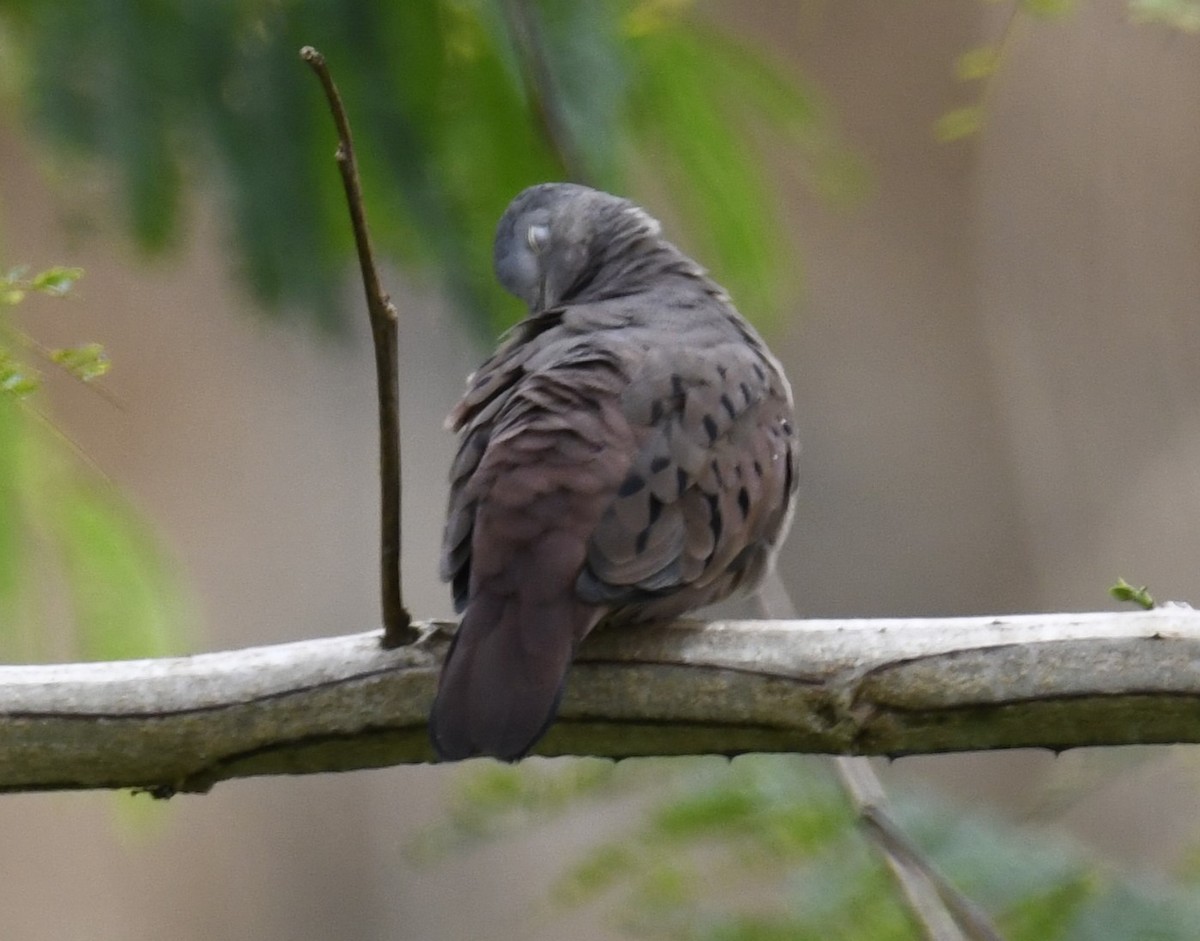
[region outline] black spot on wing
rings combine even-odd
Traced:
[[[719,543],[723,530],[723,520],[719,504],[719,497],[715,495],[709,495],[707,498],[709,508],[710,522],[710,529],[712,530],[714,539],[714,551],[717,543]]]
[[[626,478],[618,490],[618,497],[625,497],[631,496],[643,489],[646,484],[645,480],[640,474],[634,473],[630,473]]]
[[[710,463],[710,469],[712,470],[716,484],[719,489],[724,489],[726,486],[720,466],[718,461],[714,459]]]

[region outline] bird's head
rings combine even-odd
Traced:
[[[612,263],[647,244],[659,242],[660,224],[631,201],[580,185],[564,183],[544,183],[525,189],[511,202],[498,224],[493,255],[496,277],[507,290],[525,302],[533,313],[576,299],[611,272]]]

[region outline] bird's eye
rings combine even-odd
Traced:
[[[526,235],[526,239],[530,248],[535,254],[539,254],[547,247],[550,237],[550,229],[548,225],[542,224],[534,224],[529,226]]]

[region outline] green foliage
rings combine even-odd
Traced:
[[[59,486],[49,509],[54,525],[53,532],[78,628],[79,652],[86,659],[107,660],[166,655],[181,652],[186,609],[160,546],[127,504],[110,488],[68,476]]]
[[[614,763],[598,759],[581,759],[566,763],[527,762],[519,766],[487,762],[475,763],[461,781],[461,786],[448,807],[448,820],[442,825],[428,828],[411,847],[416,856],[436,857],[465,844],[492,836],[575,807],[579,799],[610,793],[615,786]]]
[[[866,170],[838,139],[832,118],[817,93],[770,63],[761,52],[740,45],[721,35],[673,20],[655,27],[638,27],[630,46],[635,79],[630,95],[632,134],[640,161],[651,167],[690,221],[698,255],[708,261],[748,314],[764,318],[779,310],[801,268],[781,227],[780,202],[773,194],[759,147],[762,137],[783,142],[795,157],[790,167],[810,190],[841,203],[858,198],[866,189]]]
[[[959,55],[955,61],[955,69],[956,77],[961,81],[973,81],[985,78],[994,73],[999,64],[1000,50],[997,46],[990,45],[976,47]]]
[[[375,241],[387,255],[418,268],[435,269],[476,325],[489,332],[515,318],[518,308],[493,285],[489,245],[496,220],[511,197],[527,184],[570,175],[545,135],[527,80],[528,66],[513,40],[502,0],[390,0],[178,3],[4,0],[0,5],[0,31],[28,116],[61,159],[102,165],[117,175],[127,227],[147,252],[169,249],[185,228],[185,188],[207,178],[220,183],[240,271],[257,297],[269,306],[305,312],[329,326],[340,316],[333,302],[353,245],[334,164],[332,125],[317,84],[296,56],[301,45],[315,44],[327,57],[351,115]],[[523,0],[535,21],[554,100],[578,152],[588,183],[627,192],[627,179],[663,178],[714,273],[731,287],[751,316],[770,317],[787,297],[787,280],[798,270],[755,144],[761,133],[781,133],[794,147],[797,174],[818,192],[842,196],[862,189],[863,168],[848,156],[816,94],[783,69],[689,20],[686,1],[606,0],[595,3]]]
[[[1200,32],[1200,2],[1196,0],[1130,0],[1129,8],[1132,17],[1136,22],[1160,23],[1188,33]]]
[[[1001,34],[995,42],[975,47],[959,55],[954,62],[954,73],[957,80],[966,83],[982,83],[977,98],[973,103],[948,109],[934,123],[934,136],[940,143],[950,143],[975,136],[984,129],[986,122],[986,97],[991,88],[990,79],[999,69],[1016,22],[1022,14],[1042,20],[1060,19],[1072,13],[1077,7],[1076,0],[1014,0],[1010,6],[1010,13]],[[1128,0],[1128,8],[1134,21],[1165,23],[1183,31],[1192,32],[1200,31],[1200,0]]]
[[[438,829],[443,847],[502,837],[507,830],[536,823],[545,794],[554,797],[540,818],[598,802],[636,798],[642,811],[628,813],[629,826],[588,851],[554,886],[553,899],[558,906],[600,905],[612,912],[618,929],[637,937],[691,941],[763,941],[836,938],[851,941],[916,941],[920,936],[881,861],[857,831],[855,818],[825,761],[792,756],[748,756],[730,761],[711,759],[654,759],[606,766],[600,762],[540,762],[513,767],[479,764],[464,772],[452,822]],[[953,811],[932,797],[900,796],[897,812],[901,822],[945,875],[992,914],[1008,941],[1127,941],[1132,938],[1178,941],[1194,937],[1200,907],[1187,874],[1180,884],[1118,875],[1048,831],[1002,825],[967,811]]]
[[[1021,9],[1034,16],[1045,18],[1055,18],[1063,16],[1071,12],[1076,7],[1076,0],[1020,0]]]
[[[0,324],[0,394],[20,399],[32,395],[40,386],[40,375],[21,353],[21,347],[33,348],[51,361],[58,363],[86,380],[102,374],[107,369],[107,359],[102,348],[97,344],[72,349],[46,350],[30,338],[15,331],[6,320]],[[66,297],[82,274],[79,268],[52,267],[29,277],[26,268],[15,268],[0,277],[0,317],[4,316],[5,309],[19,304],[32,292],[55,297]]]
[[[940,116],[935,125],[935,138],[942,143],[948,143],[975,135],[981,130],[984,124],[985,111],[981,105],[972,105],[953,109]]]
[[[85,382],[101,377],[108,372],[111,364],[103,347],[97,343],[88,343],[77,346],[50,350],[51,360],[69,371],[77,378]]]
[[[82,273],[79,269],[53,268],[31,276],[17,269],[0,279],[0,473],[0,643],[10,656],[46,656],[48,639],[29,629],[63,607],[54,600],[62,595],[74,616],[78,655],[99,659],[156,655],[179,650],[185,612],[177,582],[159,547],[115,489],[87,467],[81,467],[77,452],[34,408],[41,383],[41,373],[27,361],[32,354],[86,382],[106,373],[109,363],[102,347],[94,342],[61,349],[47,349],[16,328],[8,309],[35,294],[66,298]]]
[[[82,268],[52,267],[37,274],[28,282],[28,289],[54,296],[63,297],[70,293],[76,283],[83,275]]]
[[[1147,610],[1154,608],[1156,603],[1148,591],[1147,586],[1136,587],[1126,582],[1124,578],[1119,578],[1117,583],[1108,589],[1110,596],[1117,601],[1134,603]]]

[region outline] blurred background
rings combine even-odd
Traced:
[[[522,185],[574,171],[637,198],[709,267],[767,334],[795,388],[804,445],[800,510],[779,568],[805,617],[988,614],[1108,608],[1107,587],[1122,575],[1163,600],[1194,598],[1200,553],[1200,8],[1189,1],[966,3],[963,0],[561,3],[0,4],[0,269],[68,265],[87,271],[69,301],[32,295],[4,316],[44,347],[100,340],[113,363],[107,396],[42,363],[40,388],[23,406],[45,412],[85,456],[71,473],[108,476],[146,526],[124,521],[135,549],[156,561],[121,575],[135,583],[146,647],[202,651],[372,629],[377,624],[374,367],[318,85],[295,51],[305,42],[325,52],[341,85],[360,149],[371,217],[400,310],[405,512],[404,584],[417,617],[449,616],[436,555],[453,441],[440,424],[462,386],[516,307],[490,287],[490,227]],[[554,880],[585,852],[639,815],[649,801],[635,769],[541,821],[534,807],[503,835],[445,853],[412,853],[413,839],[452,818],[471,768],[409,767],[302,779],[253,779],[152,807],[148,798],[94,793],[0,797],[0,934],[16,940],[253,937],[264,939],[629,937],[612,904],[547,909]],[[1199,806],[1192,749],[1032,752],[903,759],[880,768],[897,791],[944,794],[937,824],[986,816],[1018,858],[1025,832],[1113,874],[1178,888],[1197,868]],[[10,549],[21,580],[0,605],[9,655],[73,658],[121,641],[87,633],[105,603],[64,602],[73,564],[46,565],[59,531],[26,505],[28,543]],[[562,763],[531,761],[531,781],[551,780]],[[25,467],[22,487],[56,476]]]

